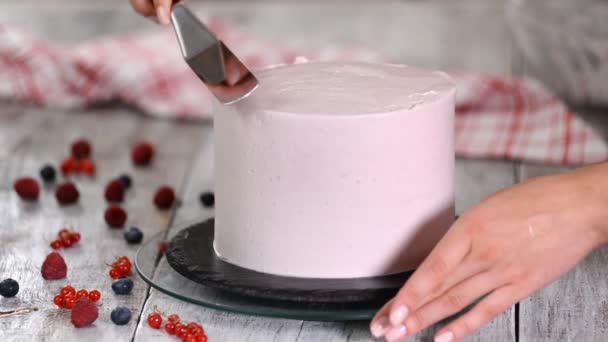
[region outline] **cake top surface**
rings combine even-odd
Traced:
[[[316,62],[279,66],[262,70],[256,73],[260,86],[252,95],[239,103],[242,110],[250,110],[299,114],[348,115],[383,113],[406,110],[410,110],[420,105],[436,101],[454,88],[452,81],[445,73],[420,69],[402,65],[384,64],[325,62]]]

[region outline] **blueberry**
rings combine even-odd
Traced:
[[[111,320],[117,325],[123,325],[127,324],[130,320],[132,315],[131,316],[131,312],[128,308],[124,307],[116,307],[111,313]]]
[[[131,177],[130,176],[126,174],[123,174],[119,176],[119,180],[123,185],[125,189],[129,189],[131,187],[132,183]]]
[[[143,238],[143,234],[141,230],[139,228],[135,227],[130,227],[126,232],[125,230],[124,236],[128,244],[137,244],[141,242]]]
[[[208,208],[213,207],[215,202],[214,193],[210,192],[205,192],[200,195],[200,200],[203,205]]]
[[[19,291],[19,284],[14,280],[10,278],[1,281],[0,284],[0,294],[4,297],[14,297]]]
[[[133,288],[133,281],[129,278],[119,278],[112,283],[112,288],[115,293],[119,295],[126,295],[130,294]]]
[[[56,176],[56,172],[53,166],[52,166],[48,164],[41,168],[40,173],[41,178],[47,183],[54,182]]]

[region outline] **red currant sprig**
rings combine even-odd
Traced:
[[[122,257],[117,258],[115,262],[110,266],[112,267],[109,274],[112,279],[116,279],[129,276],[131,273],[132,266],[131,262],[128,257],[124,256],[120,256]]]
[[[96,290],[89,291],[82,289],[77,292],[75,290],[73,287],[68,285],[62,288],[59,294],[55,296],[53,300],[54,304],[61,308],[70,310],[73,308],[75,301],[86,296],[94,302],[100,301],[101,296],[100,292]]]
[[[70,229],[63,228],[65,229],[60,230],[57,236],[57,239],[50,243],[50,247],[56,250],[63,248],[67,248],[71,247],[79,242],[81,238],[81,234]]]
[[[168,334],[179,338],[184,342],[207,342],[208,339],[203,328],[200,324],[193,322],[188,323],[184,322],[181,322],[180,318],[176,313],[168,316],[164,329]],[[165,316],[155,305],[154,312],[149,314],[147,319],[150,326],[155,329],[160,329],[163,321],[162,316]]]

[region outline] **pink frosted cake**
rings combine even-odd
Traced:
[[[306,63],[268,69],[257,73],[261,86],[254,94],[215,117],[215,172],[216,210],[214,247],[219,256],[231,263],[261,272],[298,277],[337,278],[369,277],[394,273],[415,268],[443,235],[454,219],[454,155],[453,138],[455,87],[445,74],[403,66],[356,63]]]

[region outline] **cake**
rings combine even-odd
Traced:
[[[390,64],[345,63],[317,62],[273,67],[255,73],[261,85],[252,95],[214,116],[216,207],[214,249],[219,257],[240,267],[277,275],[312,278],[354,278],[386,275],[416,268],[454,221],[454,118],[455,88],[449,77],[443,73]]]

